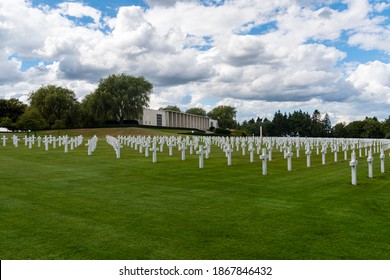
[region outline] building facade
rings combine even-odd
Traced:
[[[158,126],[170,127],[177,128],[184,128],[204,130],[208,130],[212,127],[218,127],[217,120],[213,120],[208,117],[167,110],[155,110],[144,107],[142,119],[139,120],[139,124],[145,125]]]

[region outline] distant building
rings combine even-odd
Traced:
[[[217,120],[213,120],[208,117],[167,110],[155,110],[147,108],[144,108],[142,117],[139,121],[139,124],[143,125],[160,126],[164,127],[183,128],[195,129],[204,130],[208,130],[212,127],[218,127]]]

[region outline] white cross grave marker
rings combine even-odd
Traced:
[[[152,161],[153,163],[157,162],[157,153],[159,150],[160,149],[156,147],[156,142],[153,142],[153,145],[151,149],[150,147],[150,151],[153,152]]]
[[[262,161],[262,173],[264,176],[267,175],[267,159],[270,157],[268,157],[266,152],[267,150],[268,149],[264,148],[262,150],[262,156],[261,154],[260,158]]]
[[[326,163],[326,150],[327,150],[325,146],[324,146],[321,151],[322,155],[322,165],[325,165]]]
[[[381,167],[381,173],[385,173],[385,157],[384,150],[382,147],[380,155]]]
[[[348,150],[348,146],[346,143],[343,147],[344,155],[344,160],[347,160],[348,158],[348,152],[347,154]]]
[[[368,156],[367,160],[368,164],[368,176],[369,178],[373,178],[373,162],[374,158],[372,156],[372,152],[371,148],[368,152]]]
[[[311,167],[311,152],[310,147],[309,145],[306,149],[305,153],[307,156],[307,167]]]
[[[4,148],[6,146],[6,142],[8,139],[4,134],[3,137],[0,139],[4,142],[3,143]]]
[[[268,157],[269,161],[272,161],[272,145],[269,145],[267,149],[268,151]]]
[[[145,152],[145,157],[149,157],[149,150],[150,144],[148,140],[146,140],[144,144]],[[151,149],[150,151],[152,151]]]
[[[199,155],[199,168],[204,168],[204,158],[203,158],[206,153],[207,153],[207,148],[205,151],[202,145],[199,146],[199,151],[198,151],[195,153]]]
[[[18,142],[21,140],[17,137],[19,136],[13,135],[12,138],[13,143],[14,147],[18,148],[16,147],[18,147]]]
[[[232,163],[231,156],[231,152],[232,154],[233,149],[231,149],[229,144],[228,143],[225,149],[226,156],[228,161],[228,165],[229,167]]]
[[[64,136],[62,142],[64,146],[64,153],[68,153],[68,144],[69,146],[68,136]]]
[[[254,161],[254,150],[255,150],[252,143],[251,142],[248,148],[248,150],[250,154],[250,163],[253,163]]]
[[[187,158],[186,157],[185,151],[187,148],[184,141],[183,142],[182,141],[180,145],[179,143],[179,147],[178,150],[181,151],[181,158],[183,161]]]
[[[358,161],[356,159],[356,155],[354,150],[351,155],[351,160],[349,164],[350,168],[351,166],[352,185],[357,185],[357,169]]]
[[[45,146],[45,151],[48,151],[48,148],[50,140],[49,137],[48,137],[45,135],[43,142]]]
[[[293,153],[291,151],[291,147],[289,146],[286,153],[287,163],[287,167],[288,171],[292,171],[292,159]]]

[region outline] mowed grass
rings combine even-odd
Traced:
[[[101,134],[97,148],[92,156],[87,156],[87,148],[83,145],[65,154],[62,146],[45,152],[43,147],[30,149],[20,142],[20,148],[14,148],[9,141],[6,147],[0,146],[0,259],[247,259],[390,259],[390,163],[387,151],[385,175],[380,173],[379,156],[375,155],[373,180],[368,178],[366,158],[359,158],[358,175],[358,186],[351,186],[350,167],[340,151],[337,164],[333,160],[333,153],[327,153],[327,165],[322,167],[321,158],[313,150],[312,168],[306,168],[306,157],[302,150],[299,158],[293,157],[293,171],[288,173],[286,161],[278,150],[274,150],[273,159],[268,166],[269,176],[261,175],[261,162],[257,154],[254,163],[249,163],[249,153],[242,157],[241,152],[234,151],[231,166],[227,166],[225,155],[218,147],[213,146],[210,158],[205,161],[205,169],[198,169],[198,156],[187,153],[187,159],[182,162],[180,152],[175,149],[172,157],[168,157],[168,147],[158,154],[158,163],[152,163],[151,153],[148,157],[129,147],[122,148],[121,159],[116,159],[114,150],[107,143]]]

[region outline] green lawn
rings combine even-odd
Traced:
[[[390,259],[390,159],[386,152],[386,174],[379,173],[379,156],[375,155],[373,180],[368,178],[366,158],[359,159],[358,174],[358,186],[352,186],[348,161],[343,161],[343,153],[339,152],[339,163],[333,163],[333,153],[327,153],[327,166],[322,166],[320,157],[313,152],[311,169],[306,167],[306,157],[302,150],[300,158],[293,158],[293,171],[288,173],[286,161],[278,150],[274,150],[273,159],[268,166],[269,176],[261,176],[261,162],[256,154],[255,163],[249,163],[249,154],[242,156],[240,152],[233,152],[232,166],[228,166],[223,152],[213,145],[210,158],[205,161],[205,169],[198,169],[198,156],[187,154],[187,160],[183,161],[176,147],[173,157],[168,157],[168,148],[158,155],[158,163],[152,163],[151,153],[148,158],[129,147],[122,148],[121,159],[115,159],[115,152],[105,141],[103,135],[99,135],[97,150],[91,156],[87,156],[87,148],[83,145],[65,155],[62,148],[46,151],[42,148],[27,149],[22,142],[19,148],[14,148],[9,141],[7,147],[3,147],[0,140],[0,259],[286,259]],[[84,134],[93,135],[90,131]]]

